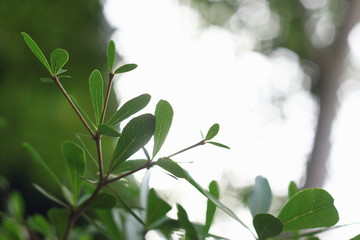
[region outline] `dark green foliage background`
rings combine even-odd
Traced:
[[[21,145],[26,140],[39,150],[42,156],[52,168],[65,168],[60,149],[61,143],[66,139],[74,140],[73,131],[85,130],[54,84],[50,83],[46,84],[40,82],[39,76],[49,77],[44,67],[40,65],[24,43],[20,32],[26,31],[38,42],[47,58],[54,48],[64,48],[70,53],[70,59],[66,67],[73,79],[64,79],[63,84],[86,111],[91,108],[87,84],[89,75],[93,69],[106,70],[106,48],[112,29],[107,25],[102,12],[102,6],[98,0],[63,0],[59,1],[51,0],[2,0],[0,4],[0,123],[0,174],[5,176],[9,180],[11,187],[17,189],[22,193],[26,200],[28,213],[33,213],[46,208],[45,199],[30,185],[34,182],[51,188],[51,182],[46,181],[43,172],[29,157]],[[0,198],[6,196],[1,194]]]

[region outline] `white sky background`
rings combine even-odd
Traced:
[[[200,130],[205,133],[213,123],[220,123],[220,133],[214,140],[230,146],[231,151],[207,145],[177,156],[174,160],[181,162],[193,162],[182,164],[205,188],[211,180],[231,178],[233,185],[239,187],[251,184],[258,174],[267,177],[275,194],[286,194],[288,183],[292,180],[298,182],[302,176],[307,156],[311,150],[315,120],[316,104],[302,84],[305,77],[299,66],[297,56],[284,49],[280,49],[268,58],[251,50],[253,42],[250,36],[232,36],[228,31],[214,27],[202,29],[196,12],[187,7],[178,5],[177,1],[163,0],[152,1],[144,0],[121,1],[117,0],[106,0],[105,12],[110,24],[117,29],[112,38],[115,42],[119,52],[124,58],[124,63],[135,63],[139,66],[135,71],[123,75],[117,83],[119,96],[123,102],[144,93],[148,93],[153,96],[151,106],[147,109],[153,112],[156,103],[160,98],[170,102],[175,112],[172,129],[160,155],[168,155],[201,140]],[[347,93],[347,89],[359,88],[359,82],[352,80],[343,89],[341,97],[343,101],[341,110],[336,122],[332,155],[331,177],[327,188],[334,197],[343,223],[360,221],[359,194],[352,192],[357,184],[353,183],[358,169],[353,164],[360,160],[359,142],[360,130],[360,112],[356,108],[360,103],[360,92]],[[187,209],[191,220],[203,221],[205,217],[205,199],[185,182],[173,180],[160,170],[153,170],[151,185],[160,190],[169,190],[164,193],[174,202],[178,201]],[[223,217],[212,229],[213,233],[234,239],[252,239],[240,225],[229,218]],[[334,231],[325,239],[344,239],[354,235],[350,228]],[[290,92],[282,108],[273,105],[274,93]],[[251,225],[250,214],[241,212],[240,216]]]

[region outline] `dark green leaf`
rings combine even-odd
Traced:
[[[116,49],[114,41],[111,40],[108,45],[107,52],[107,58],[109,70],[109,72],[112,72],[115,61],[116,51]]]
[[[70,215],[68,211],[69,210],[57,208],[51,208],[47,213],[49,219],[53,226],[55,227],[56,233],[59,239],[63,239],[65,234],[68,221]]]
[[[61,70],[61,68],[65,65],[69,58],[69,56],[66,50],[62,49],[56,49],[51,53],[50,58],[50,63],[53,74],[58,75]]]
[[[94,70],[91,74],[89,78],[89,83],[90,95],[91,97],[94,110],[96,122],[96,124],[99,124],[100,122],[101,115],[102,111],[104,98],[103,95],[103,79],[101,74],[99,70]]]
[[[248,199],[248,204],[253,217],[254,216],[260,213],[267,213],[270,207],[272,199],[272,194],[270,186],[266,178],[260,177],[262,176],[257,176],[255,180],[255,184],[251,193]]]
[[[184,208],[179,204],[177,204],[178,213],[177,213],[179,224],[180,222],[180,227],[182,227],[185,231],[185,237],[186,239],[197,240],[199,239],[198,233],[197,233],[195,228],[188,218],[188,216]]]
[[[171,106],[168,102],[164,100],[160,100],[156,106],[155,114],[156,122],[156,126],[154,134],[154,142],[153,153],[153,157],[158,153],[164,143],[170,129],[172,123],[173,115],[173,110]]]
[[[82,181],[80,177],[84,174],[85,168],[85,151],[78,145],[74,143],[69,141],[65,141],[62,145],[62,150],[65,160],[66,165],[70,180],[73,194],[73,198],[74,202],[76,202],[80,192],[80,188],[82,183]]]
[[[152,136],[154,132],[155,128],[155,117],[150,114],[145,114],[140,116],[139,116],[130,120],[128,124],[124,128],[118,142],[113,155],[110,171],[117,168],[118,166],[126,160],[132,155],[143,147],[148,143]]]
[[[220,126],[218,125],[220,124],[215,124],[213,125],[212,125],[208,131],[206,136],[204,140],[206,140],[204,141],[210,140],[216,136],[218,134]]]
[[[262,240],[279,235],[282,231],[283,226],[282,225],[281,221],[277,218],[269,214],[265,214],[261,213],[263,214],[257,214],[253,219],[253,225],[258,235],[258,240]]]
[[[125,240],[125,233],[120,230],[126,227],[120,222],[120,223],[116,220],[114,218],[113,211],[111,210],[96,210],[97,217],[98,217],[101,224],[107,234],[108,234],[112,237],[111,239],[121,240]]]
[[[118,168],[114,168],[112,172],[114,174],[118,174],[130,171],[138,168],[145,165],[148,161],[149,160],[143,159],[140,159],[136,160],[132,160],[126,161],[120,165],[119,166]]]
[[[225,145],[217,142],[210,141],[205,142],[207,143],[223,148],[229,149],[231,148]]]
[[[47,237],[49,237],[51,234],[51,228],[46,218],[39,214],[35,214],[27,219],[27,223],[30,229],[31,229],[42,234]]]
[[[32,158],[43,168],[44,172],[45,172],[53,179],[55,183],[57,183],[60,188],[62,185],[62,183],[56,175],[49,167],[46,163],[40,156],[36,150],[28,143],[23,143],[23,147],[27,150]]]
[[[360,234],[350,239],[351,240],[360,240]]]
[[[108,124],[112,126],[116,125],[127,118],[143,109],[145,107],[146,107],[152,97],[148,94],[143,94],[126,102],[119,110],[115,112],[108,122]]]
[[[323,227],[329,227],[334,225],[338,222],[339,218],[337,210],[333,204],[334,200],[330,194],[324,190],[315,188],[313,189],[306,189],[301,191],[297,193],[291,198],[287,201],[281,210],[278,217],[284,225],[284,231],[288,231],[305,229]]]
[[[98,127],[98,132],[102,135],[104,135],[112,137],[120,137],[120,133],[117,130],[110,126],[106,124],[100,124]]]
[[[65,203],[60,200],[52,195],[52,194],[49,193],[41,187],[35,184],[33,184],[36,189],[46,197],[51,200],[60,205],[65,206],[63,207],[68,207]]]
[[[158,196],[154,189],[150,189],[148,195],[147,201],[146,218],[146,226],[147,226],[149,230],[157,226],[163,221],[160,220],[165,220],[166,214],[167,213],[171,210],[171,206],[165,201]]]
[[[137,66],[136,64],[126,64],[120,67],[115,70],[115,74],[118,74],[128,72],[133,70],[138,67]]]
[[[293,181],[291,181],[288,187],[288,197],[290,198],[298,192],[298,188],[295,182]]]
[[[205,234],[207,234],[208,233],[214,218],[216,209],[216,205],[210,200],[208,198],[207,202],[206,219],[204,229]],[[217,182],[216,181],[212,181],[209,185],[209,190],[210,194],[214,196],[217,199],[219,199],[219,194],[220,196],[219,190],[219,186]]]
[[[67,78],[71,78],[71,76],[69,75],[61,75],[57,77],[60,79]]]
[[[245,223],[238,218],[236,214],[223,204],[217,199],[207,191],[202,188],[189,174],[189,173],[180,166],[175,162],[168,158],[161,158],[156,162],[156,166],[157,165],[174,175],[179,178],[183,178],[186,180],[192,185],[202,194],[211,201],[219,208],[228,215],[237,221],[245,227],[245,228],[249,229],[245,224]]]
[[[46,68],[49,72],[50,74],[54,74],[53,73],[49,64],[46,58],[41,50],[36,43],[27,33],[23,32],[21,34],[23,37],[25,41],[25,42],[30,49],[33,53],[40,61]]]
[[[22,197],[19,192],[12,192],[9,197],[7,206],[8,205],[7,209],[8,209],[10,215],[14,218],[18,220],[22,220],[24,216],[25,205]]]
[[[109,194],[105,193],[102,193],[98,194],[89,206],[89,208],[96,209],[110,209],[114,207],[116,205],[117,201],[115,197]]]

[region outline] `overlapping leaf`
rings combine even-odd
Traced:
[[[122,106],[121,106],[119,110],[115,112],[113,116],[109,119],[107,123],[112,126],[116,125],[122,121],[126,119],[146,107],[152,97],[148,94],[143,94],[139,96],[132,99],[127,102]]]
[[[282,231],[283,226],[282,225],[281,221],[277,218],[269,214],[260,213],[262,214],[257,214],[253,219],[253,225],[258,235],[258,240],[262,240],[279,235]]]
[[[153,135],[155,128],[155,117],[150,114],[143,114],[129,121],[129,122],[124,128],[115,149],[112,160],[110,169],[111,171],[115,169],[132,155],[146,145]]]
[[[267,213],[270,207],[272,199],[272,194],[270,186],[266,178],[260,177],[262,176],[257,176],[255,180],[255,184],[251,193],[248,200],[248,204],[253,217],[254,215],[261,213]]]

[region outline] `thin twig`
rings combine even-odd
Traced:
[[[88,131],[91,135],[93,137],[96,135],[90,127],[86,120],[84,119],[82,115],[76,107],[75,105],[66,91],[62,85],[60,81],[57,76],[52,76],[52,78],[63,94],[71,106],[82,122]]]

